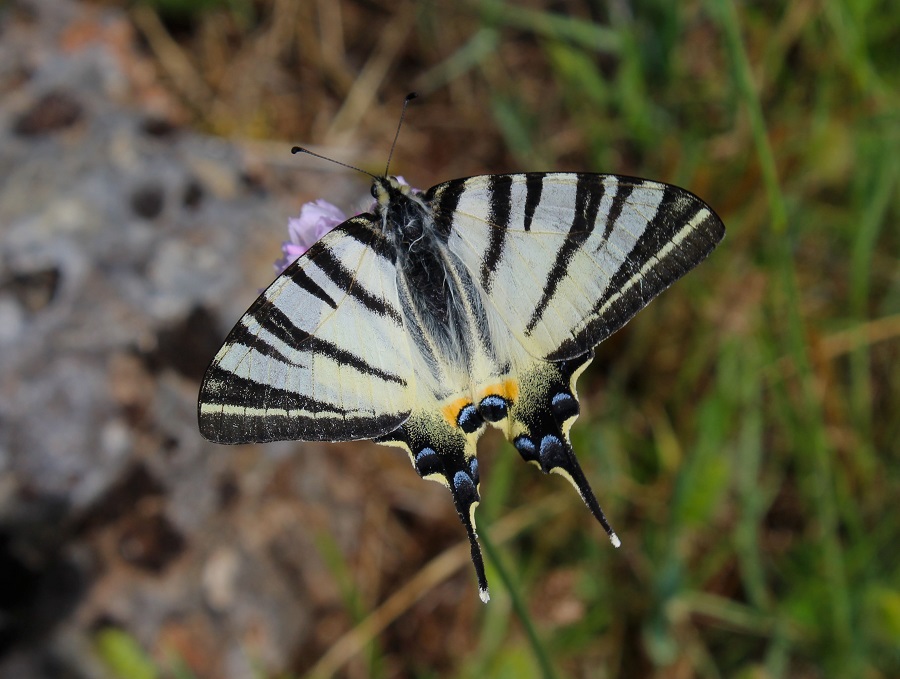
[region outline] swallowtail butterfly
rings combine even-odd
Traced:
[[[446,485],[468,536],[482,600],[490,599],[473,516],[480,499],[476,442],[489,424],[500,428],[525,460],[568,479],[616,546],[620,546],[570,446],[569,430],[580,411],[575,382],[593,358],[593,348],[625,324],[652,299],[708,256],[725,234],[721,220],[703,201],[681,188],[642,179],[605,174],[532,172],[463,177],[417,192],[391,176],[373,177],[374,210],[344,221],[297,259],[265,290],[233,328],[205,374],[199,397],[199,431],[210,441],[229,444],[282,440],[339,441],[366,439],[405,449],[420,476]]]

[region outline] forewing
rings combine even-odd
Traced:
[[[507,327],[531,355],[553,361],[570,359],[583,354],[621,327],[652,299],[705,258],[725,234],[721,221],[703,201],[683,189],[655,182],[613,175],[558,173],[531,173],[479,176],[443,183],[428,192],[437,225],[451,251],[464,262]]]
[[[277,440],[352,440],[378,437],[400,426],[410,414],[414,379],[410,367],[410,347],[399,308],[395,268],[390,251],[370,215],[360,215],[340,225],[315,244],[268,287],[234,327],[206,372],[200,391],[199,420],[201,433],[208,439],[220,443],[263,442]]]

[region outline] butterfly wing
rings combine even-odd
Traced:
[[[206,372],[201,388],[198,408],[201,433],[209,440],[221,443],[263,442],[277,440],[346,440],[374,438],[399,427],[412,410],[414,379],[410,365],[410,345],[403,328],[396,284],[396,268],[377,223],[371,215],[360,215],[339,225],[284,271],[258,298],[233,329]]]
[[[475,537],[473,511],[479,500],[475,443],[486,422],[501,427],[523,458],[548,473],[559,473],[572,483],[616,547],[620,544],[596,499],[570,445],[569,431],[579,413],[576,381],[593,357],[593,347],[625,324],[652,299],[705,258],[724,235],[723,224],[707,205],[685,190],[663,184],[613,175],[546,173],[470,177],[438,185],[426,193],[438,235],[469,274],[468,278],[479,295],[494,344],[507,343],[504,361],[472,377],[471,398],[452,411],[460,414],[452,446],[445,434],[437,446],[436,425],[410,430],[413,418],[392,436],[403,439],[419,472],[447,484],[468,533],[483,600],[488,593]]]
[[[553,361],[569,359],[585,353],[625,324],[652,299],[704,259],[724,236],[724,226],[714,212],[692,193],[670,185],[615,175],[559,173],[531,173],[523,174],[478,176],[437,185],[428,192],[435,218],[452,252],[465,264],[506,326],[532,356]]]

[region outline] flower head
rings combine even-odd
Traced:
[[[299,216],[288,220],[289,241],[283,242],[282,247],[283,257],[275,262],[276,271],[280,274],[292,263],[303,254],[317,241],[335,227],[345,221],[347,217],[341,209],[323,199],[307,203],[302,206]],[[404,178],[399,176],[395,179],[402,185],[409,185]],[[369,211],[374,213],[376,203],[371,204]],[[416,193],[420,192],[416,189],[412,189]]]
[[[289,241],[283,242],[282,247],[283,257],[275,263],[276,270],[280,273],[289,265],[312,246],[317,241],[336,226],[347,219],[346,215],[337,207],[327,201],[321,199],[304,204],[301,209],[299,216],[288,220]]]

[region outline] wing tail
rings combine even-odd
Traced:
[[[450,490],[457,513],[466,531],[470,545],[471,557],[478,582],[480,599],[486,603],[490,598],[482,554],[478,541],[475,520],[475,511],[480,501],[479,486],[480,480],[476,450],[477,439],[484,430],[483,421],[474,429],[466,433],[445,419],[440,412],[420,410],[414,412],[407,421],[395,431],[378,439],[378,443],[400,447],[407,451],[417,472],[423,479],[436,481]]]
[[[512,442],[525,461],[533,463],[546,473],[557,473],[571,482],[591,512],[604,529],[615,547],[620,545],[619,539],[606,518],[579,464],[569,440],[569,431],[580,411],[575,389],[577,379],[593,358],[593,351],[572,359],[558,362],[536,362],[522,374],[519,398],[512,404],[507,432]]]

